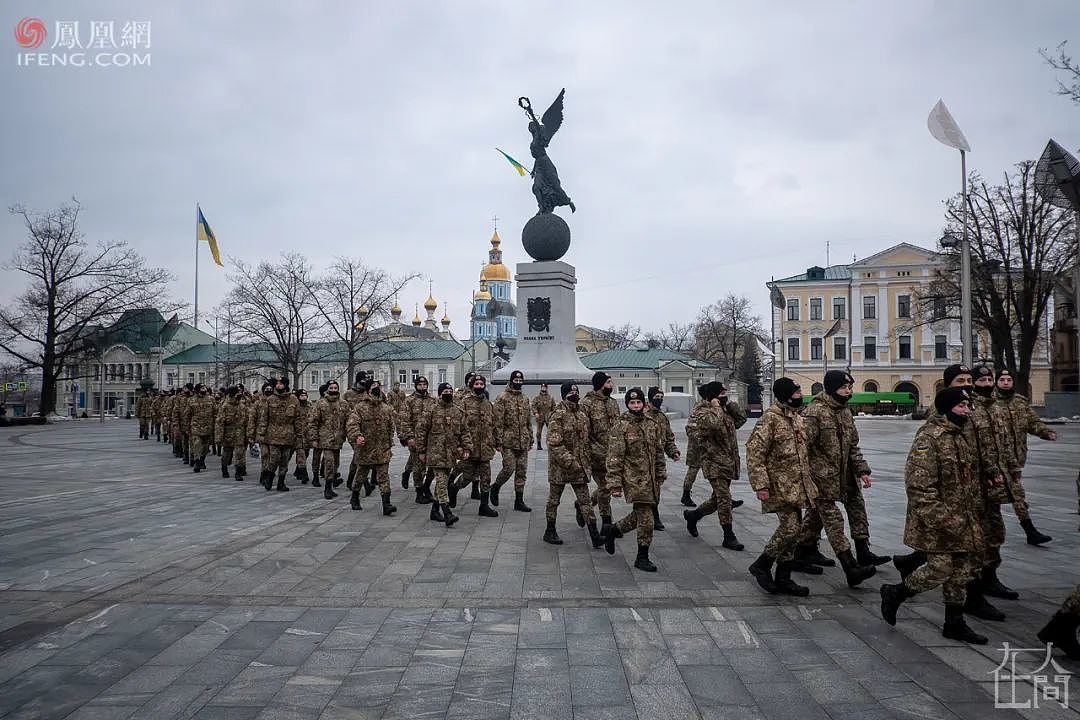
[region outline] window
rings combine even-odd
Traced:
[[[870,336],[866,336],[864,339],[864,360],[877,360],[876,341],[876,337]]]
[[[95,380],[99,380],[101,373],[101,364],[96,364],[93,366],[94,370],[93,375]]]
[[[168,372],[166,375],[167,387],[174,387],[175,383],[175,376],[173,372]]]
[[[864,384],[863,388],[864,392],[872,392],[876,393],[879,389],[877,382],[872,380],[867,380]]]
[[[142,372],[143,368],[142,364],[135,364],[135,375],[134,380],[142,380],[143,374]]]
[[[319,371],[311,371],[311,384],[313,387],[319,385]]]
[[[199,375],[199,383],[201,384],[205,383],[206,377],[206,373],[204,372],[199,372],[198,377]]]
[[[195,380],[195,374],[194,372],[191,372],[187,373],[187,382],[193,384],[194,384]]]
[[[821,360],[822,356],[823,342],[822,338],[811,338],[811,360]]]
[[[944,335],[935,335],[935,359],[939,360],[948,359],[947,342],[947,337]]]
[[[823,298],[813,298],[809,300],[810,314],[810,320],[817,320],[819,321],[823,319]]]
[[[407,382],[407,372],[404,370],[398,370],[398,382],[404,386]]]
[[[911,336],[907,335],[899,336],[899,359],[912,359]]]
[[[847,357],[846,342],[846,338],[840,337],[834,337],[834,359],[839,360],[845,360]]]
[[[799,345],[800,341],[799,338],[788,338],[788,351],[787,358],[788,360],[797,361],[800,359]]]
[[[945,318],[947,310],[946,299],[938,297],[933,299],[932,320],[939,320]]]
[[[876,319],[876,296],[863,296],[863,319]]]
[[[832,307],[832,316],[833,320],[841,320],[846,318],[846,297],[834,297]]]
[[[322,370],[322,383],[328,383],[331,377],[331,370]]]
[[[447,372],[445,368],[440,368],[438,371],[438,380],[440,384],[446,382]]]
[[[789,299],[787,302],[787,320],[792,321],[799,321],[799,299]]]
[[[420,377],[420,371],[417,369],[412,369],[411,372],[411,377],[413,382],[415,383],[416,379]]]
[[[898,309],[897,313],[899,318],[910,318],[910,295],[907,294],[898,296]]]
[[[670,390],[670,392],[675,393],[680,393],[684,392],[684,386],[672,386]]]

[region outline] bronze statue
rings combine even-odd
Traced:
[[[572,212],[576,212],[576,207],[569,197],[562,189],[557,170],[547,153],[547,146],[563,122],[563,100],[566,89],[562,89],[553,103],[543,114],[539,122],[532,111],[530,100],[526,97],[519,98],[518,103],[530,120],[528,128],[532,137],[530,151],[534,160],[534,167],[530,174],[533,178],[533,192],[537,200],[539,209],[538,214],[553,212],[554,208],[561,206],[569,206]]]

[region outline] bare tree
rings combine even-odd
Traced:
[[[763,326],[760,317],[753,315],[751,303],[748,298],[731,293],[716,303],[701,308],[695,328],[694,337],[697,356],[732,371],[737,367],[737,362],[745,348],[753,345],[755,336],[764,334]]]
[[[337,256],[325,275],[315,280],[310,288],[315,306],[327,329],[328,335],[342,342],[347,358],[347,382],[352,383],[360,350],[372,341],[371,330],[377,322],[385,322],[390,316],[389,311],[397,294],[410,282],[420,276],[414,273],[399,277],[393,277],[383,269],[367,267],[361,260]]]
[[[677,322],[671,322],[667,327],[655,332],[650,332],[645,335],[645,340],[649,346],[682,353],[691,352],[693,348],[693,341],[695,326],[691,324],[681,324]]]
[[[1039,52],[1049,66],[1065,74],[1065,80],[1058,79],[1058,94],[1067,97],[1075,103],[1080,104],[1080,64],[1073,60],[1066,52],[1066,42],[1062,42],[1056,47],[1056,52],[1052,53],[1042,47]]]
[[[17,250],[7,267],[28,277],[28,285],[10,306],[0,309],[0,348],[16,359],[26,368],[41,369],[43,386],[38,411],[44,416],[55,412],[57,399],[56,384],[63,376],[66,363],[86,350],[88,326],[108,323],[128,310],[150,307],[180,307],[179,303],[163,301],[172,274],[164,268],[148,267],[143,257],[121,241],[102,241],[91,247],[79,229],[80,203],[73,201],[48,211],[32,211],[20,205],[12,206],[9,212],[22,218],[27,230],[27,239]]]
[[[634,347],[642,336],[642,332],[640,327],[628,322],[618,326],[612,326],[605,331],[607,337],[605,339],[609,344],[609,349],[622,349]]]
[[[239,341],[258,343],[275,357],[274,370],[291,377],[294,388],[300,385],[302,375],[309,366],[324,359],[320,353],[313,350],[312,344],[324,339],[325,321],[317,305],[312,288],[315,282],[312,266],[304,256],[298,253],[282,253],[280,262],[272,263],[264,260],[254,267],[234,258],[230,260],[234,271],[228,276],[233,285],[226,297],[225,304],[229,305],[235,325],[232,329]]]
[[[757,343],[752,341],[746,344],[740,357],[736,371],[735,376],[747,386],[747,404],[761,404],[763,391],[763,369],[760,355],[757,349]]]
[[[976,329],[984,331],[990,339],[989,355],[997,366],[1010,368],[1022,393],[1028,390],[1032,355],[1044,332],[1047,303],[1064,271],[1076,261],[1073,233],[1074,213],[1051,206],[1034,189],[1035,162],[1026,161],[1016,165],[1014,174],[1006,172],[1002,185],[989,185],[975,173],[970,178],[968,225],[972,258],[972,321]],[[916,313],[910,327],[959,319],[959,253],[950,252],[928,287],[913,298]],[[945,229],[946,235],[959,237],[963,230],[961,198],[957,196],[947,202]]]

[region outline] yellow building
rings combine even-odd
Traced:
[[[847,369],[856,380],[856,391],[909,392],[915,395],[920,406],[927,406],[940,386],[944,367],[962,361],[960,322],[950,319],[922,324],[913,305],[920,289],[929,285],[943,260],[938,253],[905,242],[851,264],[809,268],[805,273],[767,283],[770,290],[777,288],[784,296],[784,309],[772,307],[772,319],[776,342],[776,376],[787,375],[815,393],[820,391],[823,374],[829,369]],[[1031,397],[1033,404],[1041,405],[1050,380],[1049,345],[1040,341],[1032,358]],[[980,338],[976,358],[985,352],[986,343]]]

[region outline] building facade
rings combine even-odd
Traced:
[[[823,374],[829,369],[847,369],[855,379],[857,392],[912,392],[920,406],[927,406],[940,386],[944,367],[962,360],[960,323],[943,315],[940,321],[924,322],[915,305],[920,290],[927,287],[944,261],[938,253],[905,242],[851,264],[808,268],[805,273],[766,283],[770,291],[780,290],[784,308],[772,307],[772,323],[775,345],[777,376],[787,375],[815,393],[820,391]],[[1040,342],[1032,359],[1031,396],[1033,404],[1041,404],[1050,381],[1049,342]],[[979,338],[976,359],[989,355],[985,338]]]
[[[695,396],[700,385],[717,380],[724,382],[733,396],[738,395],[740,403],[746,404],[745,385],[731,378],[718,366],[677,352],[656,348],[643,347],[600,351],[581,358],[582,363],[592,371],[600,370],[612,376],[615,392],[621,397],[629,389],[636,386],[646,390],[651,386],[657,386],[666,393],[686,393]]]
[[[510,270],[502,261],[501,241],[496,230],[492,236],[488,263],[481,269],[479,289],[473,294],[473,307],[471,315],[471,337],[475,340],[484,340],[495,343],[501,338],[505,347],[511,348],[515,347],[517,334],[516,317],[516,307],[512,298],[512,278]]]

